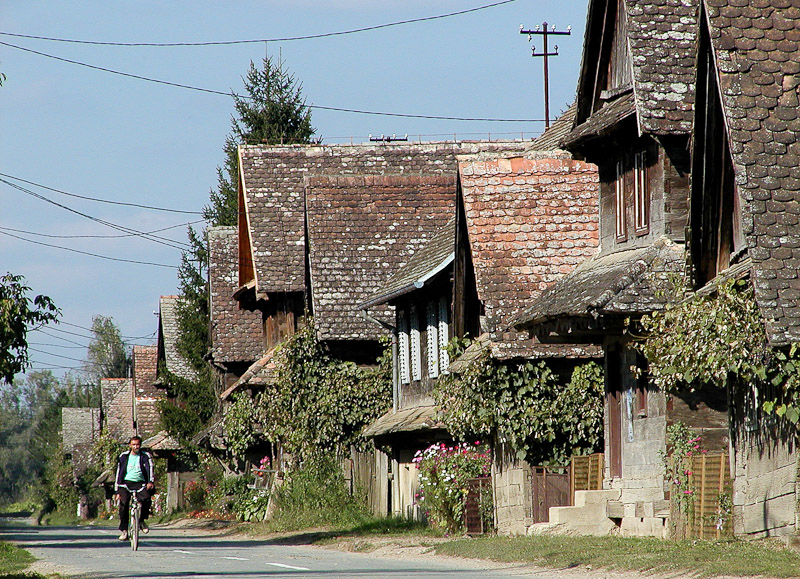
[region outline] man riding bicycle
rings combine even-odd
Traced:
[[[134,436],[129,439],[130,450],[124,452],[118,457],[115,486],[115,491],[119,499],[119,529],[121,533],[118,539],[123,541],[128,540],[129,510],[131,491],[138,491],[138,497],[142,507],[140,530],[145,534],[150,531],[145,521],[149,516],[151,505],[151,498],[154,488],[154,466],[152,456],[147,452],[141,450],[142,437]]]

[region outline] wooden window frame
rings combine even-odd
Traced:
[[[626,217],[625,188],[625,181],[624,160],[620,159],[616,164],[616,178],[614,182],[615,192],[614,202],[615,222],[615,238],[617,242],[623,242],[627,240],[627,222]]]
[[[633,175],[634,181],[634,230],[636,234],[640,236],[649,233],[650,229],[650,202],[649,183],[647,167],[647,158],[646,151],[641,151],[634,154],[634,171]]]

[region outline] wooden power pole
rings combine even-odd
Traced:
[[[528,35],[528,40],[531,41],[533,35],[541,35],[543,38],[543,49],[541,53],[536,53],[536,46],[532,47],[532,57],[543,57],[544,73],[544,95],[545,117],[545,128],[549,128],[549,86],[548,57],[553,56],[558,56],[558,45],[554,45],[554,52],[548,52],[548,36],[553,35],[571,35],[571,26],[568,26],[566,31],[556,31],[555,24],[548,30],[548,22],[543,22],[541,26],[537,25],[534,30],[524,30],[522,25],[520,25],[520,34]]]

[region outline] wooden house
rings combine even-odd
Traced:
[[[704,0],[700,6],[697,81],[692,149],[692,175],[689,250],[693,286],[702,292],[733,270],[748,273],[772,348],[785,349],[800,340],[800,258],[797,250],[800,239],[800,141],[799,87],[800,15],[796,4],[770,0],[741,6],[726,0]],[[731,415],[734,532],[742,536],[754,537],[795,534],[798,529],[798,470],[797,427],[763,412],[762,403],[776,393],[766,385],[740,384],[730,394],[732,402]]]
[[[685,401],[677,397],[669,399],[646,382],[646,361],[632,348],[626,323],[665,305],[673,283],[686,283],[686,228],[688,217],[690,159],[689,151],[695,90],[695,66],[699,0],[682,0],[670,4],[653,0],[594,0],[590,3],[578,90],[577,113],[573,130],[562,140],[563,147],[598,166],[600,181],[600,252],[550,288],[517,319],[517,327],[526,328],[543,341],[602,344],[605,358],[605,507],[593,532],[611,532],[616,528],[623,534],[664,536],[667,532],[668,507],[662,454],[666,451],[666,425],[678,419],[703,434],[708,450],[728,448],[727,417],[725,395],[710,390]]]
[[[452,336],[480,338],[455,365],[466,365],[466,359],[483,347],[491,347],[493,358],[505,361],[544,358],[566,367],[578,360],[601,355],[596,347],[541,344],[516,331],[506,329],[506,322],[543,289],[595,252],[597,245],[597,176],[593,165],[573,160],[565,151],[539,150],[529,143],[524,151],[490,152],[459,156],[457,205],[452,220],[360,306],[370,311],[378,305],[387,303],[395,306],[395,389],[393,410],[368,427],[364,434],[393,449],[393,513],[419,517],[414,498],[418,487],[417,474],[412,459],[416,451],[450,437],[439,420],[432,396],[433,384],[441,374],[453,370],[445,347]],[[511,459],[499,448],[495,451],[494,488],[498,531],[505,533],[523,533],[530,519],[530,467]]]
[[[308,313],[314,316],[317,337],[332,356],[361,365],[374,365],[382,349],[379,339],[390,331],[365,319],[357,306],[389,272],[403,266],[410,255],[422,247],[452,215],[455,201],[456,154],[509,146],[496,143],[372,143],[359,145],[339,145],[241,146],[239,150],[239,286],[234,295],[243,309],[261,312],[264,355],[222,394],[225,399],[243,389],[255,391],[274,377],[274,347],[294,333]],[[377,454],[369,477],[386,491],[387,465],[384,454]],[[372,508],[379,513],[387,513],[387,493],[380,490]],[[383,307],[373,314],[388,324],[393,318],[391,308]]]
[[[238,270],[238,232],[236,227],[211,227],[207,232],[208,253],[210,346],[208,360],[217,375],[217,393],[224,392],[234,384],[247,370],[253,363],[262,357],[265,351],[264,337],[260,312],[249,311],[241,308],[233,295],[239,287]]]

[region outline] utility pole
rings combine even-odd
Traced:
[[[556,31],[555,24],[548,31],[548,22],[543,22],[541,26],[537,25],[534,30],[524,30],[522,25],[520,25],[520,34],[524,34],[528,35],[529,43],[532,39],[532,35],[541,35],[543,38],[543,49],[541,53],[536,54],[536,46],[532,47],[532,57],[543,57],[544,71],[544,95],[545,117],[545,129],[549,128],[549,89],[548,56],[558,56],[558,45],[554,45],[554,52],[548,52],[548,35],[571,35],[571,26],[568,26],[566,31]]]

